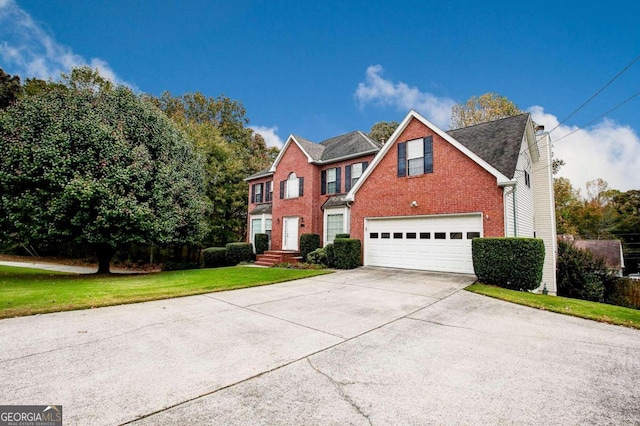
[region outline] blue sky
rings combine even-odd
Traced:
[[[357,129],[367,131],[377,120],[401,120],[412,107],[444,129],[448,129],[451,105],[490,91],[507,97],[550,130],[640,55],[640,6],[637,1],[571,2],[330,1],[194,1],[68,0],[64,1],[0,0],[0,68],[23,77],[57,78],[60,72],[78,65],[89,64],[114,81],[131,86],[134,90],[157,95],[166,90],[178,94],[196,90],[213,97],[222,94],[243,101],[252,125],[273,145],[278,145],[292,133],[317,141]],[[598,117],[640,91],[640,61],[636,62],[590,103],[552,132],[556,154],[567,162],[561,173],[579,188],[592,179],[603,178],[616,190],[640,189],[640,95],[602,118]]]

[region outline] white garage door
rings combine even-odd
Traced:
[[[429,216],[394,218],[375,218],[365,219],[365,265],[447,272],[473,273],[471,239],[482,236],[482,215],[478,213],[469,215]]]

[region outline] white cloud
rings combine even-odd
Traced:
[[[278,127],[276,126],[272,127],[260,126],[249,126],[255,133],[259,134],[264,138],[266,143],[268,147],[275,147],[279,149],[283,148],[284,141],[277,135]]]
[[[405,83],[401,82],[395,83],[382,77],[383,69],[382,65],[372,65],[367,68],[365,82],[359,83],[354,96],[362,109],[368,104],[372,103],[380,105],[391,105],[406,112],[411,109],[418,111],[435,124],[445,130],[449,128],[451,111],[456,102],[446,97],[438,97],[430,93],[422,92],[417,87],[410,87]]]
[[[585,195],[585,182],[600,178],[608,182],[610,188],[625,191],[632,189],[640,189],[640,173],[638,172],[640,163],[640,139],[636,131],[628,125],[623,125],[609,119],[605,119],[590,127],[582,129],[574,126],[558,125],[559,121],[556,116],[545,112],[543,107],[533,106],[528,111],[532,114],[532,118],[536,123],[544,125],[547,132],[552,130],[551,137],[555,156],[564,160],[566,164],[560,169],[559,176],[568,178],[574,187],[581,189],[581,193]]]
[[[18,6],[14,0],[0,0],[0,36],[2,40],[0,44],[0,57],[7,72],[20,75],[24,79],[32,77],[57,80],[62,72],[69,72],[71,68],[86,65],[98,70],[103,77],[117,84],[124,84],[133,87],[119,78],[106,61],[99,58],[93,58],[88,61],[80,55],[74,53],[70,47],[60,44],[37,23],[32,18],[29,14]]]

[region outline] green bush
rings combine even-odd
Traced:
[[[324,248],[326,257],[326,265],[331,268],[335,268],[336,266],[336,261],[334,243],[329,243],[331,244],[327,244]]]
[[[472,254],[474,270],[478,280],[484,283],[497,285],[501,287],[518,290],[533,290],[541,284],[545,253],[543,240],[531,238],[473,238],[472,243]]]
[[[302,234],[300,237],[300,251],[303,262],[307,262],[307,255],[320,247],[320,235],[316,234]]]
[[[256,254],[262,254],[269,249],[269,238],[268,234],[264,233],[258,233],[256,234],[255,235],[255,250]]]
[[[307,262],[311,264],[322,265],[327,265],[327,257],[325,249],[321,248],[318,248],[307,255]]]
[[[221,267],[226,265],[226,261],[227,249],[224,247],[210,247],[202,250],[202,258],[203,264],[205,268]]]
[[[336,234],[334,240],[337,239],[341,239],[350,238],[350,234]]]
[[[253,248],[252,243],[239,242],[234,243],[230,243],[226,245],[227,252],[226,257],[227,264],[233,266],[238,264],[242,262],[249,262],[254,259]]]
[[[198,269],[200,265],[194,262],[176,262],[170,261],[164,263],[162,269],[164,271],[176,271],[183,270]]]
[[[594,257],[591,252],[577,248],[572,243],[563,241],[558,241],[558,254],[557,275],[558,295],[586,300],[601,302],[605,300],[605,288],[608,284],[612,288],[611,297],[613,299],[613,282],[616,280],[608,270],[604,259]]]
[[[335,239],[333,245],[335,267],[338,269],[352,269],[360,266],[361,254],[361,242],[357,239]]]

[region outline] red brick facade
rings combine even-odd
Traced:
[[[403,216],[483,212],[483,232],[486,237],[504,236],[504,222],[503,191],[496,183],[496,178],[452,145],[419,121],[414,118],[399,137],[398,142],[429,136],[433,136],[433,172],[416,176],[397,177],[397,147],[395,143],[355,194],[355,199],[351,208],[351,236],[364,242],[364,218],[371,217]],[[412,201],[417,201],[417,206],[411,207]]]
[[[503,189],[497,185],[496,178],[458,149],[420,121],[413,118],[356,193],[350,211],[350,232],[353,237],[364,241],[364,219],[370,217],[414,216],[425,215],[465,213],[482,213],[484,237],[504,236]],[[365,161],[371,164],[374,158],[373,154],[327,164],[310,163],[306,154],[295,142],[287,144],[286,151],[281,156],[275,173],[271,176],[254,179],[249,182],[249,212],[258,205],[251,202],[251,185],[272,181],[273,194],[272,203],[272,232],[271,249],[280,251],[283,241],[283,217],[298,217],[298,236],[307,233],[315,233],[324,238],[322,206],[332,194],[321,195],[321,171],[336,167],[341,168],[341,180],[340,193],[345,193],[345,166]],[[433,136],[433,172],[415,176],[397,177],[398,142]],[[286,181],[293,171],[298,178],[303,178],[303,196],[283,200],[280,193],[281,182]],[[248,223],[250,230],[251,220],[249,216]],[[413,200],[418,205],[412,206]]]

